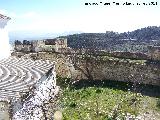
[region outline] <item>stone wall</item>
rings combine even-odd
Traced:
[[[27,56],[25,57],[28,58],[30,57],[34,59],[40,59],[54,61],[57,63],[56,66],[56,71],[57,75],[65,78],[71,78],[72,75],[70,75],[74,73],[73,70],[72,64],[69,62],[69,57],[66,55],[55,53],[49,52],[51,53],[47,52],[40,52],[38,53],[27,54],[23,57]]]
[[[152,60],[160,61],[160,46],[148,46],[149,52],[149,58]]]
[[[149,64],[141,62],[136,62],[136,59],[132,64],[132,59],[131,62],[127,61],[118,61],[110,60],[107,60],[103,61],[95,61],[94,64],[90,64],[89,67],[93,67],[93,71],[90,73],[92,74],[94,79],[103,80],[108,80],[106,79],[118,81],[135,82],[139,83],[156,85],[160,85],[160,68],[159,70],[160,65],[156,64]],[[77,69],[75,69],[70,60],[68,56],[60,56],[60,54],[58,58],[57,56],[57,72],[60,76],[65,77],[71,77],[76,80],[82,79],[86,79],[86,77],[83,73],[83,72]],[[79,63],[80,68],[82,68],[84,72],[86,72],[85,65],[84,63]]]
[[[119,81],[134,82],[146,84],[159,85],[160,85],[160,71],[159,66],[155,65],[136,64],[131,63],[117,62],[111,61],[107,61],[105,62],[100,64],[96,67],[94,69],[92,73],[94,77],[94,79],[107,79]]]
[[[93,64],[89,64],[88,68],[91,69],[92,66],[93,68],[93,70],[91,72],[93,79],[100,80],[113,80],[118,81],[133,82],[147,84],[156,85],[160,86],[160,65],[156,64],[150,64],[137,62],[131,63],[127,61],[123,61],[105,60],[107,61],[102,61],[94,62]],[[70,74],[72,78],[72,79],[77,80],[84,79],[88,78],[82,73],[84,72],[87,73],[86,70],[85,66],[87,66],[83,63],[79,63],[79,65],[82,70],[76,69],[75,69],[73,65],[68,62],[68,66],[63,68],[62,70],[71,72]],[[60,74],[60,72],[64,73],[61,71],[59,71]],[[83,72],[81,71],[83,70]],[[66,66],[66,63],[65,64]]]
[[[8,102],[6,101],[0,101],[0,120],[10,120],[9,108],[10,106]]]
[[[56,78],[55,65],[53,65],[53,67],[43,76],[34,84],[30,90],[25,96],[14,99],[11,100],[12,111],[13,117],[12,115],[12,120],[41,120],[48,119],[46,116],[46,112],[49,109],[45,110],[43,107],[45,103],[49,103],[52,98],[53,100],[58,93],[59,91],[59,86],[56,85]],[[53,118],[54,117],[50,118],[53,119]],[[6,118],[5,120],[7,120]]]
[[[112,80],[119,81],[134,82],[146,84],[159,85],[160,87],[160,65],[158,64],[148,64],[143,61],[135,62],[138,60],[132,60],[128,61],[124,59],[121,62],[120,58],[119,60],[115,60],[107,59],[109,60],[95,61],[94,60],[94,64],[90,64],[89,67],[93,67],[93,71],[91,73],[94,79],[103,80]],[[37,59],[42,59],[47,60],[56,61],[57,65],[56,66],[56,71],[57,75],[63,77],[67,78],[71,78],[75,80],[86,79],[87,77],[82,73],[86,71],[84,62],[79,62],[79,65],[83,72],[73,66],[72,61],[69,56],[70,55],[66,55],[54,53],[41,53],[37,55]]]
[[[160,72],[159,65],[149,64],[150,65],[145,64],[124,62],[120,62],[109,60],[101,62],[97,63],[99,64],[93,65],[92,64],[87,68],[89,68],[92,66],[94,66],[93,71],[91,71],[91,73],[93,77],[93,79],[100,80],[113,80],[118,81],[133,82],[146,84],[159,85],[160,87]],[[78,79],[85,79],[87,78],[79,69],[76,76],[77,78]],[[86,73],[85,64],[81,64],[80,68]]]

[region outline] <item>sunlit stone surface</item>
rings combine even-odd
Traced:
[[[22,94],[24,94],[29,91],[29,87],[36,83],[49,69],[53,67],[54,62],[52,62],[48,63],[47,61],[39,60],[33,61],[35,60],[19,58],[14,57],[10,57],[8,58],[7,58],[0,60],[0,100],[6,101],[7,100],[18,96],[17,92],[19,92]]]
[[[1,14],[0,15],[0,59],[6,58],[10,56],[10,48],[8,34],[7,29],[6,31],[5,27],[7,24],[7,23],[10,19],[10,18]],[[8,105],[9,105],[7,101],[3,101],[3,99],[0,99],[0,120],[9,120]],[[2,71],[0,71],[1,73],[2,75]],[[0,95],[2,94],[0,91]]]
[[[6,101],[0,101],[0,120],[10,120],[9,113],[9,103]]]
[[[54,67],[50,69],[33,87],[32,91],[29,94],[23,101],[25,102],[21,103],[21,100],[16,99],[18,100],[13,101],[13,120],[39,120],[43,119],[43,112],[41,106],[43,106],[44,102],[48,102],[50,98],[53,98],[57,93],[58,95],[59,88],[60,87],[56,86],[56,78],[55,67]]]
[[[56,72],[55,74],[54,67],[55,63],[50,61],[38,60],[35,61],[30,59],[18,58],[14,57],[11,57],[0,60],[0,101],[9,102],[10,100],[12,101],[14,117],[13,119],[18,120],[25,120],[25,118],[21,117],[25,115],[25,116],[31,120],[34,119],[39,120],[42,116],[42,112],[41,107],[37,107],[37,108],[34,106],[39,106],[43,105],[43,102],[48,101],[51,97],[54,98],[54,94],[55,96],[58,92],[60,88],[56,86]],[[5,116],[10,114],[9,113],[1,111],[0,112],[1,120],[8,120],[6,119],[1,119],[3,117],[7,118]],[[26,95],[30,90],[29,95],[27,95],[23,100],[23,106],[20,97],[22,95]],[[31,111],[30,109],[34,110],[32,112],[33,114],[31,115]],[[4,108],[3,105],[2,108]],[[31,109],[34,108],[36,109]]]
[[[0,59],[9,57],[10,55],[10,48],[8,34],[7,29],[6,31],[5,27],[7,24],[7,23],[10,19],[10,18],[0,14],[0,43],[1,41],[0,46]]]

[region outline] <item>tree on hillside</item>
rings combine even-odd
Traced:
[[[130,39],[131,38],[132,38],[140,40],[145,40],[143,41],[150,40],[159,40],[160,38],[160,27],[154,26],[150,26],[143,28],[135,30],[136,31],[129,32]]]
[[[14,43],[16,45],[21,45],[23,43],[21,41],[17,40],[15,40]]]
[[[31,43],[31,42],[27,40],[23,40],[23,45],[30,45]]]

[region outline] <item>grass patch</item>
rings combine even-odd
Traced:
[[[113,120],[118,119],[123,120],[127,114],[130,114],[136,116],[143,113],[148,111],[149,110],[154,110],[158,111],[160,104],[159,99],[143,95],[140,93],[136,93],[132,92],[128,89],[132,86],[131,83],[121,83],[105,81],[99,81],[97,84],[97,81],[91,82],[87,81],[87,85],[84,81],[82,84],[71,85],[71,81],[69,79],[65,79],[65,81],[60,83],[63,84],[64,82],[63,91],[60,98],[60,103],[62,107],[63,116],[64,120]]]
[[[63,111],[64,119],[69,120],[73,119],[76,120],[84,119],[87,120],[91,119],[92,120],[98,120],[118,118],[123,119],[125,115],[125,114],[129,113],[135,115],[139,114],[140,104],[143,98],[144,97],[139,94],[135,97],[135,94],[131,93],[132,92],[127,92],[120,90],[116,90],[108,88],[103,88],[91,87],[87,87],[89,88],[84,88],[76,90],[77,89],[73,89],[67,88],[69,89],[64,89],[63,94],[61,98],[61,104],[63,104]]]

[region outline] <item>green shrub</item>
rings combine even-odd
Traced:
[[[160,110],[160,98],[158,98],[157,101],[157,105],[156,105],[159,110]]]
[[[62,88],[62,89],[67,87],[71,87],[72,83],[72,80],[69,78],[64,78],[57,76],[57,81],[56,79],[57,83],[56,84]]]

